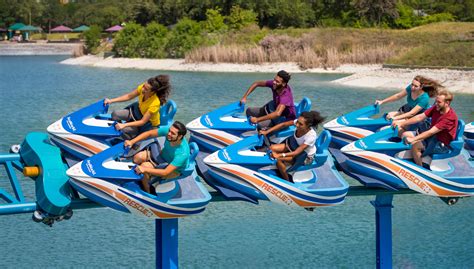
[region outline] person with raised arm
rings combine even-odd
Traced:
[[[273,80],[261,81],[255,81],[248,89],[241,99],[241,103],[243,104],[247,102],[247,97],[258,87],[266,87],[272,90],[273,98],[274,99],[262,107],[251,107],[246,110],[246,114],[250,119],[251,123],[257,124],[264,129],[275,125],[282,121],[293,121],[296,117],[296,112],[293,99],[292,89],[288,83],[291,78],[290,74],[282,69],[276,75]]]

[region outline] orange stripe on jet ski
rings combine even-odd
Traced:
[[[203,133],[213,137],[221,141],[226,143],[226,144],[230,145],[234,143],[235,143],[235,142],[227,138],[211,133],[207,132],[203,132]]]
[[[316,207],[324,206],[328,206],[331,204],[322,204],[301,200],[293,196],[290,196],[291,199],[298,205],[302,207],[311,207],[318,206]]]
[[[120,193],[105,187],[105,186],[92,182],[88,181],[88,183],[101,190],[109,194],[110,195],[119,199],[122,201],[124,201],[128,197]]]
[[[253,177],[235,170],[227,168],[223,168],[223,169],[232,174],[235,174],[239,176],[253,184],[253,185],[257,187],[261,187],[262,186],[264,182],[261,180],[255,177]]]
[[[81,141],[74,139],[70,138],[66,138],[69,140],[77,144],[78,144],[87,149],[93,153],[96,154],[102,151],[102,150],[98,148]]]
[[[465,193],[463,193],[451,191],[440,188],[433,184],[428,182],[425,182],[439,195],[437,196],[446,197],[452,197],[469,196]]]
[[[150,208],[151,211],[158,217],[162,219],[175,218],[184,217],[188,215],[182,215],[170,214],[164,213],[160,211],[154,210]]]
[[[105,187],[105,186],[92,182],[87,182],[90,184],[103,191],[107,193],[112,197],[116,197],[125,203],[126,200],[129,199],[127,196],[121,193],[117,192]],[[168,218],[174,218],[183,217],[187,215],[180,215],[163,213],[163,212],[155,210],[151,208],[148,209],[154,213],[158,218],[163,218],[161,219]]]
[[[340,130],[343,132],[347,134],[351,135],[360,139],[365,137],[366,136],[355,132],[344,130]]]
[[[261,187],[264,183],[263,181],[259,179],[240,172],[232,169],[226,168],[222,168],[225,170],[230,173],[235,174],[248,181],[257,187]],[[286,195],[298,205],[302,207],[322,206],[326,206],[328,204],[320,204],[312,202],[308,202],[297,198],[285,192],[283,193]],[[286,203],[285,200],[280,197],[276,196],[278,198],[282,200]]]
[[[359,156],[366,158],[376,163],[378,163],[392,170],[396,173],[398,173],[399,172],[401,168],[400,167],[393,164],[389,162],[382,160],[382,159],[367,155],[361,154]]]

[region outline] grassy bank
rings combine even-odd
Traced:
[[[186,62],[221,62],[244,63],[283,62],[287,61],[296,62],[303,68],[324,67],[329,68],[338,66],[342,64],[380,64],[384,63],[413,65],[474,67],[474,23],[467,23],[452,22],[431,24],[407,30],[335,28],[290,29],[272,31],[265,29],[252,28],[227,34],[221,37],[220,44],[196,48],[186,54]]]

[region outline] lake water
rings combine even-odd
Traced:
[[[243,202],[217,202],[209,205],[203,214],[179,220],[179,264],[184,268],[375,268],[375,226],[374,209],[369,203],[374,196],[359,197],[348,197],[342,206],[317,209],[313,212],[289,208],[266,202],[256,205]],[[130,267],[151,268],[155,266],[154,222],[105,208],[74,211],[73,219],[55,224],[52,228],[32,222],[30,214],[0,216],[0,259],[2,268],[85,268],[126,268]],[[34,131],[44,131],[48,125],[66,114],[105,97],[116,97],[130,90],[149,77],[162,72],[119,69],[108,69],[61,65],[62,56],[0,57],[0,110],[2,117],[0,124],[0,152],[7,152],[11,144],[19,144],[27,133]],[[474,218],[474,199],[463,199],[450,208],[439,199],[420,195],[398,195],[394,198],[393,221],[393,266],[399,268],[472,268],[474,264],[474,231],[471,222]],[[273,78],[273,74],[165,72],[171,75],[174,88],[171,97],[178,105],[179,110],[175,118],[186,123],[204,113],[240,98],[253,81]],[[291,81],[296,101],[307,95],[312,101],[313,107],[331,119],[394,93],[389,91],[347,87],[329,83],[342,75],[294,74]],[[474,121],[474,95],[456,95],[453,105],[461,118],[467,122]],[[258,89],[250,96],[249,105],[262,105],[269,97],[268,90]],[[22,178],[23,191],[32,202],[34,195],[34,181]],[[0,187],[10,186],[3,169],[0,173]],[[395,109],[403,103],[399,102],[383,108]],[[356,181],[348,179],[350,184],[357,185]]]

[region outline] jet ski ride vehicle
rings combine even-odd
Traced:
[[[449,152],[441,154],[435,154],[423,156],[424,167],[419,166],[412,162],[411,147],[398,139],[398,129],[388,128],[344,146],[340,151],[348,158],[345,162],[346,172],[367,186],[383,187],[395,190],[408,188],[420,193],[443,198],[450,204],[455,203],[459,197],[474,196],[474,162],[469,159],[469,155],[463,147],[464,142],[463,137],[464,123],[459,121],[456,137],[450,144]],[[397,140],[401,142],[392,142]]]
[[[199,145],[200,151],[196,159],[197,169],[199,175],[207,180],[205,172],[207,168],[203,161],[209,154],[226,147],[243,139],[257,134],[257,125],[251,123],[244,113],[245,109],[245,105],[238,101],[219,108],[195,119],[186,125],[187,128],[190,132],[190,141],[196,142]],[[294,133],[294,126],[281,130],[270,136],[270,140],[274,143],[279,143]],[[311,101],[305,97],[300,103],[295,105],[296,114],[297,118],[302,112],[311,110]]]
[[[155,219],[178,218],[201,213],[212,197],[200,181],[195,171],[195,158],[199,151],[195,143],[189,143],[191,151],[189,165],[178,177],[161,181],[155,188],[157,195],[153,195],[142,190],[139,185],[143,175],[136,174],[134,168],[137,166],[125,158],[127,151],[121,142],[69,168],[66,173],[70,178],[69,182],[73,188],[83,195],[98,203],[116,210],[141,216]],[[156,139],[160,148],[164,146],[164,137]]]
[[[257,134],[257,124],[252,124],[246,116],[242,114],[245,110],[245,105],[238,101],[222,107],[201,116],[188,123],[186,126],[191,134],[191,140],[197,143],[202,151],[211,153],[239,141],[244,138]],[[295,104],[296,118],[304,111],[309,111],[311,107],[311,101],[305,97],[300,103]],[[294,126],[281,131],[270,139],[279,142],[294,132]],[[280,118],[275,121],[280,122],[284,119]]]
[[[121,131],[117,131],[114,126],[115,122],[111,120],[110,114],[106,114],[110,105],[104,105],[104,99],[80,109],[64,117],[50,125],[47,130],[53,143],[59,147],[68,158],[76,161],[76,162],[92,156],[122,141],[121,135]],[[175,114],[178,109],[174,101],[168,100],[160,109],[161,126],[171,125]]]
[[[206,181],[230,200],[241,200],[256,203],[260,200],[266,200],[294,207],[301,207],[309,209],[321,206],[337,205],[343,202],[348,190],[348,185],[335,168],[332,158],[327,149],[331,138],[330,132],[324,131],[316,141],[317,152],[312,163],[305,165],[304,160],[306,156],[302,154],[295,159],[295,164],[286,171],[293,177],[294,184],[279,177],[275,159],[271,158],[269,152],[256,151],[256,148],[264,146],[265,136],[257,135],[248,137],[209,155],[203,160],[206,165]],[[266,140],[266,147],[271,143]]]
[[[352,143],[352,142],[370,135],[379,130],[383,127],[391,124],[391,121],[386,119],[386,114],[384,114],[380,117],[376,118],[374,116],[380,113],[380,106],[374,104],[359,109],[343,115],[324,124],[324,128],[332,134],[332,141],[330,147],[331,148],[339,149],[348,144]]]
[[[472,158],[473,156],[474,158],[474,122],[470,122],[472,123],[467,124],[465,128],[464,134],[465,146],[466,148],[469,152]]]

